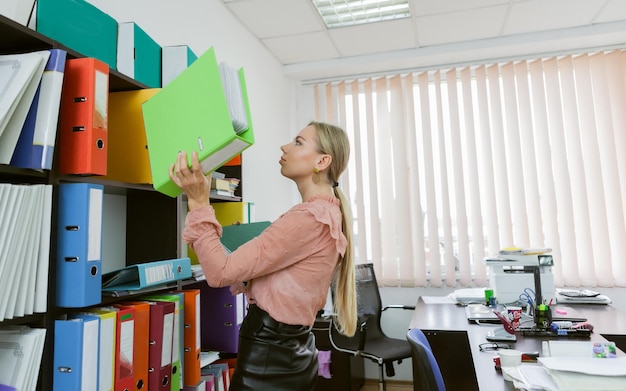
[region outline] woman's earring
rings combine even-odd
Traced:
[[[319,171],[320,170],[316,167],[314,167],[313,171],[316,175]]]

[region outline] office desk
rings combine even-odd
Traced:
[[[424,331],[431,345],[441,369],[448,390],[514,390],[512,383],[504,381],[500,372],[495,370],[493,357],[497,355],[497,351],[479,351],[479,344],[487,342],[485,338],[486,332],[500,325],[479,325],[467,321],[464,308],[453,304],[426,304],[420,297],[410,323],[410,328],[418,327]],[[620,311],[609,305],[575,305],[576,309],[595,327],[590,341],[615,341],[622,351],[626,340],[626,312]],[[507,342],[512,348],[526,352],[541,352],[541,342],[547,338],[525,337],[517,334],[517,342]]]

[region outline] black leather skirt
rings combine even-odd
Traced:
[[[249,306],[248,312],[240,328],[237,361],[230,385],[230,391],[240,391],[247,390],[262,391],[266,390],[277,391],[310,391],[314,389],[317,380],[318,370],[317,350],[315,344],[315,339],[310,326],[297,326],[284,324],[273,319],[269,314],[253,304]]]

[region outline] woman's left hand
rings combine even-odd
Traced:
[[[192,152],[192,164],[191,169],[188,165],[187,152],[181,151],[178,155],[175,163],[170,166],[169,175],[170,179],[182,190],[186,193],[188,201],[188,209],[192,210],[200,207],[209,205],[210,183],[210,179],[203,174],[196,151]]]

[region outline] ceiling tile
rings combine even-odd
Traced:
[[[341,28],[329,29],[329,34],[342,56],[351,56],[397,50],[407,49],[416,47],[415,33],[412,18],[404,18],[406,19],[394,20]]]
[[[598,14],[605,0],[531,0],[529,1],[522,1],[513,3],[503,33],[505,35],[519,34],[589,25],[592,21],[593,17]]]
[[[272,53],[276,56],[278,60],[284,64],[289,64],[320,60],[326,60],[339,57],[338,52],[325,32],[316,32],[311,33],[263,39],[263,42]]]
[[[412,0],[412,10],[414,16],[420,16],[451,12],[473,9],[491,6],[509,4],[510,0],[474,0],[470,1],[466,0],[436,0],[432,1],[418,0]]]
[[[325,27],[320,17],[309,0],[240,0],[224,2],[225,4],[233,13],[237,19],[255,35],[260,38],[265,38],[319,31],[323,31]]]
[[[597,17],[593,21],[594,23],[611,22],[626,19],[626,1],[622,0],[610,0],[604,8],[600,12]]]
[[[507,5],[501,5],[470,10],[466,11],[454,12],[421,17],[416,17],[417,32],[418,43],[420,47],[488,38],[499,36],[506,16]]]

